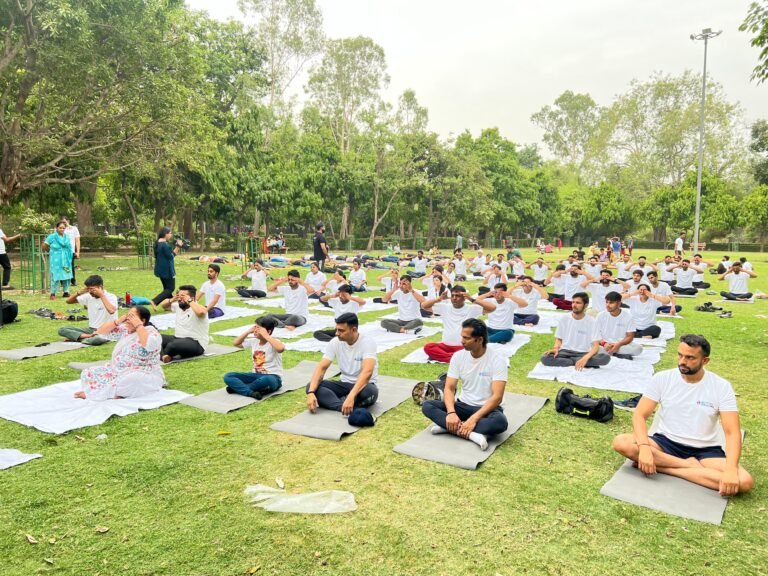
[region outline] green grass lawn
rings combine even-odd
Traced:
[[[334,443],[270,431],[269,425],[305,409],[305,396],[299,390],[223,416],[178,404],[110,421],[56,437],[0,419],[0,447],[43,453],[43,458],[0,473],[0,573],[4,575],[56,574],[149,575],[327,574],[331,575],[684,574],[768,574],[768,496],[763,484],[768,475],[768,402],[765,373],[768,368],[768,318],[768,301],[724,307],[733,311],[731,320],[692,310],[694,305],[720,297],[702,296],[682,300],[684,320],[675,320],[678,333],[704,333],[714,346],[710,368],[733,383],[738,395],[743,427],[748,431],[741,461],[758,482],[754,492],[729,503],[722,527],[676,518],[600,496],[598,491],[623,461],[609,448],[613,435],[630,430],[630,413],[619,411],[608,425],[557,414],[551,402],[473,473],[396,454],[391,448],[425,428],[426,420],[410,400],[387,413],[375,426]],[[360,509],[350,514],[322,516],[275,514],[251,507],[242,495],[246,484],[271,484],[281,476],[290,492],[336,489],[353,491]],[[78,378],[66,364],[109,357],[111,345],[18,362],[0,360],[0,395]],[[62,311],[73,306],[39,295],[11,295],[20,304],[20,321],[0,329],[0,348],[7,349],[56,340],[61,323],[25,314],[41,305]],[[247,355],[237,354],[165,367],[169,387],[195,394],[221,387],[223,372],[249,369]],[[129,266],[130,270],[101,272],[108,291],[153,297],[161,287],[150,271],[137,270],[135,257],[88,257],[81,261],[80,282],[98,266]],[[508,391],[554,397],[559,384],[526,379],[526,375],[554,337],[534,334],[531,342],[510,360]],[[401,364],[400,359],[424,341],[380,354],[380,373],[421,380],[438,376],[444,366]],[[203,284],[206,265],[179,257],[177,284]],[[749,288],[768,291],[768,257],[752,254],[758,277]],[[285,352],[285,368],[320,355]],[[656,370],[675,367],[675,344],[669,346]],[[225,278],[240,273],[239,265],[223,265],[222,278],[229,288],[239,283]],[[216,323],[215,330],[244,325],[243,318]],[[387,312],[362,313],[363,322]],[[577,389],[578,393],[604,394],[598,390]],[[647,251],[649,258],[661,257],[661,251]],[[232,339],[213,337],[220,344]]]

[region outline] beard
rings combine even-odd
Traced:
[[[699,372],[701,368],[701,366],[696,367],[694,368],[686,366],[678,365],[679,372],[682,374],[687,375],[693,375]]]
[[[570,276],[575,278],[579,276],[579,274],[575,272],[571,272],[570,275]]]
[[[606,279],[601,279],[600,282],[602,285],[606,286],[610,284],[611,282],[610,280]]]
[[[185,302],[180,302],[179,304],[179,308],[184,311],[190,308],[190,304],[189,304]]]

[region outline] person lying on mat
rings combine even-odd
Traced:
[[[207,308],[196,301],[196,288],[191,285],[185,285],[180,287],[174,298],[161,301],[160,306],[166,310],[171,310],[175,315],[175,335],[162,335],[161,362],[168,363],[175,359],[189,358],[199,356],[204,354],[209,342],[209,321]]]
[[[496,305],[492,300],[479,300],[472,304],[470,297],[463,286],[457,285],[452,288],[449,303],[447,291],[442,293],[439,297],[422,301],[421,307],[428,311],[432,311],[440,316],[443,323],[443,340],[438,343],[427,343],[424,347],[424,351],[430,359],[440,362],[448,363],[453,354],[462,349],[461,338],[461,324],[465,319],[476,318],[484,313],[494,312]]]
[[[208,281],[202,285],[196,297],[198,301],[205,297],[207,314],[210,319],[221,317],[225,315],[226,311],[226,290],[225,286],[218,278],[221,270],[219,264],[209,264],[207,271]]]
[[[282,354],[285,349],[284,343],[271,335],[278,324],[273,318],[263,317],[256,320],[255,325],[235,339],[234,345],[241,348],[250,347],[253,367],[251,372],[230,372],[225,374],[223,379],[228,393],[238,394],[259,400],[264,396],[278,390],[282,385]]]
[[[669,304],[671,300],[668,296],[664,296],[660,294],[653,293],[649,284],[644,282],[639,285],[638,290],[623,293],[622,297],[625,303],[628,305],[634,319],[635,327],[635,338],[642,338],[649,339],[658,338],[661,333],[661,327],[657,326],[656,315],[658,310],[661,306]]]
[[[744,270],[741,261],[736,261],[727,271],[718,277],[719,280],[727,280],[729,284],[729,291],[720,291],[720,295],[727,300],[735,300],[746,301],[751,299],[753,295],[748,289],[748,279],[758,277],[755,273],[750,270]]]
[[[450,361],[444,388],[444,400],[426,400],[422,406],[422,413],[435,424],[430,431],[434,434],[450,433],[474,442],[484,451],[489,447],[487,437],[502,433],[509,427],[501,405],[507,380],[507,368],[505,358],[488,348],[488,332],[485,324],[480,319],[468,319],[462,322],[461,334],[462,350],[454,354]],[[457,382],[461,380],[461,393],[457,398]]]
[[[633,433],[618,435],[613,442],[613,449],[634,462],[647,477],[659,472],[675,476],[720,492],[723,497],[750,491],[754,485],[753,477],[739,464],[742,441],[740,422],[734,390],[728,381],[705,369],[710,359],[711,345],[704,336],[690,334],[681,336],[677,352],[678,368],[656,373],[646,387],[632,417]],[[656,434],[648,435],[647,420],[659,404],[658,426]],[[718,416],[725,436],[725,450],[718,442]]]
[[[70,327],[63,327],[58,330],[59,335],[69,340],[95,346],[103,344],[110,340],[96,334],[98,327],[111,320],[117,319],[117,297],[104,289],[102,276],[92,275],[85,280],[84,287],[67,298],[66,304],[79,304],[86,307],[88,316],[88,328]]]
[[[376,342],[371,338],[359,333],[358,328],[359,323],[357,315],[353,313],[345,313],[336,318],[336,337],[330,341],[306,388],[308,410],[313,413],[320,407],[331,410],[338,411],[347,416],[357,407],[368,407],[374,404],[379,396],[376,382],[378,375],[378,365],[376,351]],[[326,372],[335,359],[342,374],[339,380],[324,379]]]
[[[162,342],[160,334],[150,322],[151,314],[147,308],[140,306],[134,306],[121,318],[109,321],[98,328],[97,333],[111,340],[117,340],[110,362],[105,366],[87,368],[81,372],[81,380],[82,390],[75,393],[75,398],[100,401],[113,399],[139,397],[148,395],[158,391],[166,384],[160,361],[160,353]]]
[[[405,333],[412,330],[416,333],[420,332],[423,325],[421,317],[421,304],[426,300],[421,292],[413,289],[412,284],[412,280],[409,274],[401,277],[398,284],[394,284],[392,288],[383,298],[383,302],[396,301],[398,306],[398,315],[397,319],[381,319],[381,327],[390,332],[401,333]]]
[[[560,320],[555,333],[555,342],[554,347],[546,352],[541,359],[541,363],[546,366],[559,367],[574,367],[579,371],[586,367],[595,368],[608,364],[611,357],[607,354],[599,351],[600,339],[595,318],[585,314],[589,301],[589,297],[584,291],[573,294],[571,312]]]
[[[605,309],[596,316],[598,334],[600,341],[600,351],[624,359],[630,359],[642,353],[643,346],[632,342],[635,336],[635,322],[630,310],[621,307],[622,297],[619,292],[611,291],[606,294],[604,300]]]
[[[271,318],[277,321],[277,328],[285,328],[290,331],[295,330],[295,328],[306,324],[308,315],[308,294],[314,290],[302,280],[297,270],[293,269],[288,272],[286,277],[280,278],[269,287],[269,291],[278,291],[284,298],[286,314],[266,314],[265,318]],[[288,282],[288,286],[283,286],[284,282]]]
[[[348,284],[342,284],[338,289],[336,293],[324,295],[320,297],[320,301],[328,304],[333,309],[335,318],[347,312],[357,314],[365,304],[367,300],[353,295],[353,288]],[[324,342],[328,342],[334,338],[336,334],[336,329],[329,329],[327,330],[318,330],[313,333],[314,338]]]

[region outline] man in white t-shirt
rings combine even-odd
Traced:
[[[603,269],[603,265],[599,261],[597,256],[594,255],[589,258],[587,263],[584,264],[584,270],[587,275],[593,278],[596,278],[600,276],[600,273]]]
[[[378,374],[378,365],[376,351],[376,343],[373,338],[360,334],[358,330],[359,323],[356,314],[346,313],[336,318],[336,337],[328,343],[322,358],[318,364],[306,389],[307,395],[307,407],[311,413],[315,413],[319,407],[340,412],[348,417],[356,407],[368,407],[374,404],[378,397],[378,389],[376,385]],[[335,360],[338,364],[341,374],[339,380],[324,379],[327,370]]]
[[[367,282],[366,273],[361,267],[360,259],[355,259],[352,264],[352,269],[349,273],[349,285],[357,292],[363,292],[367,290],[366,285]]]
[[[478,288],[478,293],[481,295],[485,294],[493,290],[496,285],[500,283],[506,283],[508,279],[507,275],[502,270],[498,263],[494,262],[489,270],[486,271],[484,275],[483,285]]]
[[[504,259],[504,254],[497,254],[497,258],[494,264],[498,264],[500,268],[500,270],[506,274],[510,268],[510,263]]]
[[[492,299],[497,308],[493,311],[488,313],[487,327],[488,339],[490,343],[496,343],[503,344],[512,340],[515,332],[514,327],[514,317],[517,310],[528,306],[527,300],[521,298],[508,289],[507,284],[503,283],[497,283],[492,291],[480,296],[475,302],[479,304],[481,300]]]
[[[624,281],[613,279],[611,270],[607,269],[600,270],[599,278],[590,277],[581,284],[581,288],[589,290],[590,294],[590,307],[598,313],[603,312],[606,308],[606,302],[605,297],[610,292],[621,292],[628,289],[628,284]]]
[[[710,273],[717,274],[723,274],[727,272],[731,268],[732,264],[731,260],[729,255],[724,255],[721,260],[718,264],[717,268],[713,270],[710,270]]]
[[[75,276],[76,270],[75,260],[79,259],[81,246],[80,233],[77,227],[70,224],[69,218],[66,216],[62,216],[61,221],[65,222],[66,226],[63,234],[69,239],[72,250],[72,260],[71,265],[72,275],[72,279],[70,283],[73,287],[77,285]]]
[[[703,274],[703,269],[698,267],[692,266],[688,259],[683,259],[680,263],[675,263],[667,267],[667,272],[673,272],[675,276],[675,284],[671,287],[673,292],[677,294],[693,296],[697,295],[698,291],[696,287],[694,287],[693,282],[697,274]]]
[[[227,393],[234,393],[260,400],[264,396],[274,392],[281,387],[283,374],[282,361],[282,354],[285,349],[284,344],[272,335],[278,323],[273,319],[263,317],[258,319],[253,327],[236,338],[233,344],[238,347],[251,347],[252,372],[230,372],[223,375]]]
[[[410,276],[406,275],[401,277],[398,284],[393,286],[391,290],[383,297],[383,302],[387,303],[394,300],[398,303],[398,319],[382,319],[381,326],[389,332],[404,333],[411,331],[418,333],[423,325],[421,314],[421,304],[426,300],[421,292],[413,289],[412,284],[412,280]]]
[[[610,360],[610,355],[599,351],[600,341],[595,318],[586,315],[586,310],[589,303],[589,296],[583,292],[577,292],[573,296],[571,313],[561,319],[556,330],[554,347],[546,352],[541,359],[542,364],[546,366],[563,367],[574,367],[579,371],[586,367],[591,368],[598,368],[607,364]]]
[[[416,257],[410,260],[409,264],[412,264],[414,268],[412,271],[409,271],[409,275],[413,278],[419,278],[425,275],[429,259],[425,257],[423,251],[419,250]]]
[[[479,319],[467,319],[462,324],[461,334],[462,350],[452,355],[445,382],[443,400],[428,400],[422,406],[422,413],[434,423],[431,429],[433,434],[450,433],[474,442],[484,451],[488,446],[487,437],[496,435],[505,431],[508,425],[502,406],[508,371],[504,357],[488,348],[488,336],[485,324]],[[461,393],[457,397],[457,385],[461,380]]]
[[[683,257],[684,253],[684,247],[685,233],[681,232],[678,238],[674,242],[674,247],[675,255],[678,256]]]
[[[204,354],[209,344],[209,333],[208,310],[196,300],[196,291],[194,286],[190,285],[181,286],[173,298],[164,300],[160,305],[164,309],[173,311],[176,315],[174,336],[162,334],[161,361],[166,364],[174,360],[199,356]]]
[[[693,260],[691,264],[702,271],[695,275],[693,281],[693,286],[699,289],[707,289],[711,287],[711,284],[705,281],[705,271],[711,266],[711,262],[703,260],[700,254],[694,254]]]
[[[96,334],[99,327],[108,322],[117,319],[118,300],[116,296],[108,292],[104,288],[102,276],[94,275],[85,279],[84,288],[67,298],[66,303],[71,305],[78,304],[86,307],[88,314],[88,328],[66,327],[59,329],[58,334],[70,341],[81,342],[88,345],[100,345],[111,341]]]
[[[514,314],[514,325],[534,326],[538,324],[540,320],[538,312],[538,302],[542,299],[547,300],[548,294],[544,288],[540,285],[535,283],[531,277],[523,275],[518,278],[516,283],[510,289],[513,295],[525,301],[525,305],[519,307]]]
[[[7,254],[6,246],[6,242],[11,242],[21,238],[22,234],[17,234],[13,236],[6,236],[2,229],[0,229],[0,265],[3,269],[2,280],[2,290],[10,290],[14,288],[10,285],[11,271],[12,269],[10,259]]]
[[[739,463],[742,442],[739,416],[734,390],[728,381],[705,369],[711,350],[710,344],[703,336],[689,334],[681,337],[678,349],[678,368],[659,372],[652,377],[632,416],[633,433],[618,435],[613,442],[613,448],[622,455],[636,462],[639,470],[649,477],[658,472],[676,476],[719,492],[723,497],[750,491],[754,485],[752,477]],[[647,421],[660,403],[656,434],[648,435]],[[718,419],[725,437],[725,446],[720,446]]]
[[[657,270],[656,266],[652,264],[647,262],[647,258],[644,256],[640,256],[637,262],[631,266],[630,271],[634,272],[635,270],[639,270],[643,272],[643,276],[647,276],[648,273],[653,270],[653,271]]]
[[[551,277],[554,279],[559,277],[563,279],[563,293],[562,297],[553,297],[552,302],[558,309],[565,310],[571,310],[573,295],[581,290],[581,283],[587,278],[584,272],[578,264],[574,264],[565,270],[556,270]]]
[[[456,250],[454,253],[454,257],[452,261],[454,265],[456,277],[455,278],[456,281],[466,281],[467,279],[468,270],[469,262],[461,250]]]
[[[753,271],[753,265],[752,263],[748,261],[746,257],[740,257],[738,262],[741,262],[742,270],[747,271]]]
[[[478,317],[482,314],[492,312],[497,308],[492,301],[482,300],[471,303],[469,295],[463,286],[457,285],[452,288],[449,303],[447,292],[434,299],[428,299],[421,303],[422,308],[428,311],[432,311],[440,316],[443,323],[443,334],[442,341],[438,343],[427,343],[424,347],[424,351],[430,359],[439,362],[448,363],[454,353],[462,349],[461,338],[461,325],[464,320]]]
[[[269,288],[269,292],[276,291],[283,296],[285,305],[286,314],[280,314],[270,313],[261,318],[270,318],[276,321],[279,328],[285,328],[290,331],[307,323],[308,313],[308,293],[312,291],[311,287],[301,280],[300,274],[297,270],[293,269],[288,272],[286,277],[283,277],[274,282]],[[287,281],[288,287],[284,285]]]
[[[631,258],[627,253],[621,258],[623,259],[617,261],[614,266],[617,271],[617,279],[626,281],[631,278],[631,269],[633,265]]]
[[[225,315],[226,311],[226,290],[225,286],[218,278],[221,270],[219,265],[211,263],[208,267],[207,273],[208,281],[203,284],[199,290],[196,299],[198,302],[205,296],[207,313],[209,318],[217,318]]]
[[[748,288],[748,282],[749,278],[755,278],[758,276],[754,272],[743,270],[741,262],[737,261],[723,274],[718,277],[719,280],[727,280],[729,284],[729,291],[720,291],[720,295],[727,300],[749,301],[753,295]]]
[[[648,283],[643,282],[636,291],[626,292],[622,294],[623,301],[628,305],[633,317],[635,325],[635,338],[644,338],[649,339],[658,338],[661,333],[661,329],[656,322],[656,315],[659,308],[670,303],[670,298],[659,294],[653,293]]]
[[[267,296],[267,275],[263,265],[263,261],[257,258],[253,263],[252,268],[242,275],[242,279],[251,279],[251,288],[247,289],[239,286],[236,290],[239,295],[244,298],[263,298]]]
[[[527,268],[531,269],[533,277],[532,280],[534,283],[540,286],[544,286],[546,280],[547,280],[549,268],[544,262],[543,258],[538,257],[535,262],[528,265]]]
[[[643,349],[641,345],[633,342],[635,335],[635,323],[631,311],[621,307],[622,297],[620,293],[615,291],[609,291],[604,298],[604,310],[596,316],[598,334],[600,341],[601,351],[619,358],[629,359],[642,353]]]
[[[351,313],[358,314],[360,310],[366,303],[365,299],[355,296],[351,286],[347,284],[340,285],[335,293],[321,296],[320,300],[324,303],[328,303],[329,307],[334,311],[334,317],[338,317],[345,313]],[[336,336],[336,329],[318,330],[313,333],[314,338],[324,342],[328,342]]]
[[[658,307],[657,312],[659,314],[667,314],[674,316],[682,310],[682,306],[676,304],[675,296],[668,284],[659,281],[658,276],[658,272],[650,272],[646,279],[652,293],[669,298],[669,304]]]
[[[664,259],[656,262],[655,263],[659,272],[659,280],[672,286],[675,282],[675,274],[667,269],[674,263],[672,256],[666,255]]]

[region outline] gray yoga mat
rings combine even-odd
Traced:
[[[508,421],[508,429],[503,433],[488,439],[488,449],[484,451],[471,441],[449,434],[433,435],[430,431],[431,425],[415,436],[393,448],[394,451],[405,455],[449,465],[469,470],[475,470],[479,465],[490,457],[497,447],[503,443],[518,430],[548,402],[548,398],[509,393],[505,393],[503,405],[505,415]]]
[[[218,344],[214,343],[210,343],[206,352],[204,355],[181,359],[173,360],[168,364],[180,363],[229,354],[242,351],[242,348]],[[90,362],[71,362],[67,365],[72,369],[80,371],[89,368],[108,365],[109,359]]]
[[[601,489],[600,494],[625,502],[676,516],[713,524],[720,525],[728,502],[728,498],[720,496],[719,492],[670,475],[658,473],[648,477],[633,466],[631,460],[627,460]],[[655,419],[649,430],[649,434],[654,434],[659,424]],[[720,445],[724,446],[724,435],[721,428],[719,434]],[[742,441],[746,433],[742,429]]]
[[[225,414],[260,401],[241,395],[227,393],[225,388],[222,388],[184,399],[180,403],[203,410]],[[281,388],[274,392],[263,397],[261,401],[287,392],[304,388],[311,378],[317,363],[309,361],[303,361],[292,368],[284,371]],[[333,373],[334,365],[329,370]]]
[[[305,411],[290,419],[278,422],[270,426],[273,430],[320,439],[339,441],[343,436],[357,432],[361,428],[349,425],[346,418],[340,412],[318,409],[315,414]],[[417,381],[380,375],[377,384],[379,391],[378,401],[368,409],[376,418],[411,397],[411,392]]]
[[[0,350],[0,358],[17,361],[32,358],[36,358],[69,351],[86,347],[87,345],[76,342],[59,341],[46,344],[43,346],[33,346],[8,350]]]

